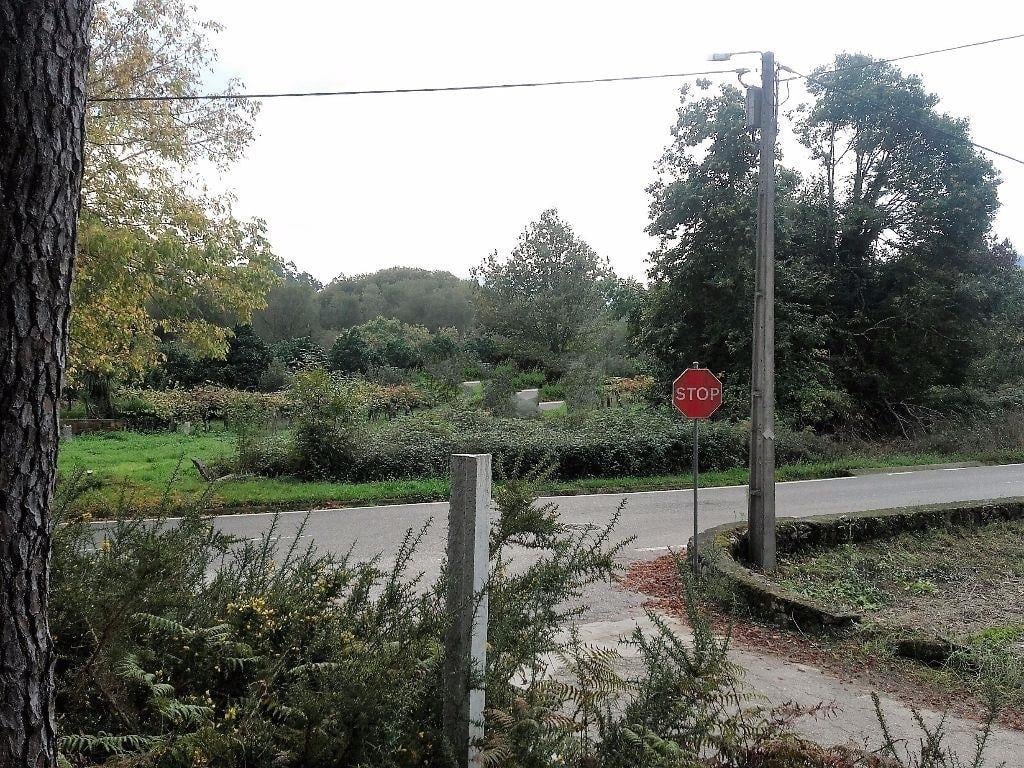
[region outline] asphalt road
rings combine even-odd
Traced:
[[[855,477],[788,482],[777,485],[777,515],[794,517],[936,503],[1024,496],[1024,465],[1008,465],[874,474]],[[436,574],[445,549],[447,502],[282,513],[275,517],[280,546],[313,541],[318,549],[342,554],[350,550],[358,560],[383,552],[387,561],[409,529],[419,529],[432,520],[413,561],[413,568],[430,578]],[[608,520],[623,499],[627,500],[618,530],[619,538],[636,537],[629,550],[629,559],[655,556],[657,552],[684,546],[692,532],[692,490],[566,496],[546,499],[558,503],[564,521],[574,524],[599,524]],[[746,516],[746,485],[705,489],[700,492],[700,528],[741,520]],[[215,524],[222,530],[240,537],[260,537],[275,520],[273,513],[218,516]]]

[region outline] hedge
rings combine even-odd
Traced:
[[[605,476],[654,476],[689,472],[692,459],[692,429],[689,423],[669,411],[652,411],[637,407],[597,411],[577,417],[550,421],[497,418],[475,411],[445,410],[395,419],[375,430],[368,430],[359,441],[360,448],[352,463],[348,479],[364,481],[443,476],[447,474],[451,453],[492,453],[501,464],[531,466],[541,463],[553,463],[557,477],[568,479]],[[730,422],[709,422],[701,426],[701,470],[719,470],[746,464],[748,433],[744,425]],[[824,442],[810,434],[781,432],[776,440],[778,461],[788,463],[822,457]]]

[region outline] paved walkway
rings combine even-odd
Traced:
[[[835,706],[831,716],[803,717],[797,721],[797,732],[825,746],[845,745],[875,749],[881,745],[880,731],[869,688],[858,684],[845,682],[818,668],[740,649],[732,649],[730,657],[746,671],[744,682],[750,691],[765,696],[773,704],[793,703],[808,710],[822,703]],[[649,619],[634,601],[628,598],[623,601],[624,615],[614,619],[606,618],[585,621],[580,627],[580,638],[590,644],[607,647],[618,647],[626,666],[635,658],[635,649],[619,646],[618,639],[629,635],[636,626],[651,629]],[[1024,765],[1024,733],[997,726],[989,740],[986,766],[997,766],[1002,762],[1009,768]],[[905,739],[910,746],[918,746],[921,735],[909,706],[880,692],[881,704],[895,739]],[[979,726],[975,721],[950,716],[947,720],[948,744],[968,765],[973,757]],[[683,638],[693,638],[690,629],[671,616],[665,618]],[[942,713],[922,708],[921,715],[930,726],[942,719]]]

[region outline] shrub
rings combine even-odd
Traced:
[[[226,420],[230,409],[236,406],[259,407],[266,413],[268,420],[286,417],[291,411],[291,399],[286,393],[267,393],[251,392],[208,385],[191,389],[173,389],[163,390],[126,388],[119,391],[115,404],[118,412],[127,420],[130,428],[144,430],[167,429],[184,422],[208,425],[213,420]]]
[[[423,591],[406,574],[420,535],[410,531],[387,569],[379,558],[359,564],[296,546],[276,552],[276,520],[258,540],[234,541],[218,533],[202,514],[201,499],[184,510],[166,509],[181,519],[144,522],[122,517],[104,530],[101,546],[93,546],[94,534],[66,505],[58,509],[52,584],[52,621],[60,662],[56,671],[62,751],[71,764],[179,768],[201,765],[251,768],[363,766],[445,768],[452,760],[440,732],[445,578]],[[594,655],[569,636],[586,588],[615,574],[615,556],[626,543],[611,538],[617,515],[605,526],[585,527],[563,525],[554,505],[535,503],[531,476],[498,488],[490,544],[487,733],[483,748],[490,766],[554,768],[570,755],[578,766],[604,754],[616,766],[652,737],[650,711],[672,709],[690,692],[729,691],[737,684],[719,655],[720,645],[700,634],[692,655],[662,625],[656,639],[637,640],[647,671],[635,678],[619,678],[612,654]],[[722,768],[742,764],[724,761],[731,752],[754,748],[762,731],[755,711],[738,715],[714,698],[689,697],[693,718],[674,722],[662,739],[685,751],[694,742],[723,757]],[[548,679],[540,671],[552,657],[570,661],[566,683]],[[507,569],[511,548],[526,547],[537,555],[525,569]],[[747,727],[732,729],[727,752],[717,734],[742,716]],[[680,675],[675,692],[657,683]],[[597,728],[589,718],[595,711],[608,717]],[[675,653],[680,663],[660,669]],[[528,727],[532,717],[544,723],[539,729]]]
[[[357,439],[354,402],[351,391],[324,370],[312,370],[297,374],[292,394],[296,404],[294,436],[295,464],[302,476],[313,478],[333,478],[346,479],[351,475],[352,460]]]
[[[539,388],[545,383],[546,378],[546,374],[543,370],[534,368],[534,369],[523,371],[518,371],[513,378],[513,385],[516,390]]]
[[[559,381],[554,383],[547,383],[542,386],[540,390],[540,400],[544,402],[561,401],[565,400],[565,389],[563,384]]]
[[[449,768],[453,759],[441,735],[442,639],[449,618],[444,614],[445,577],[424,588],[408,575],[415,549],[427,529],[409,531],[386,567],[383,556],[361,563],[298,546],[303,528],[281,549],[275,519],[257,540],[234,540],[217,532],[199,496],[183,508],[165,507],[156,521],[118,516],[99,533],[76,513],[72,496],[56,503],[50,605],[55,648],[58,723],[63,764],[117,768],[358,768]],[[727,639],[716,637],[680,562],[693,641],[683,641],[655,614],[648,614],[654,630],[632,634],[636,663],[625,665],[614,650],[587,648],[574,629],[588,586],[612,578],[623,546],[612,537],[622,505],[606,525],[578,526],[562,523],[556,505],[537,503],[534,488],[543,472],[498,484],[490,540],[486,731],[481,748],[484,764],[496,768],[680,766],[849,768],[860,763],[789,737],[787,713],[750,704],[726,655]],[[509,568],[512,552],[522,547],[532,551],[525,568]],[[927,740],[935,754],[946,755],[941,734]],[[894,742],[883,724],[887,747]]]
[[[515,378],[518,372],[516,365],[511,362],[506,362],[493,369],[491,376],[483,385],[482,402],[483,406],[495,416],[502,417],[512,416],[515,411],[513,397],[516,391]]]
[[[639,375],[631,377],[610,379],[605,387],[604,396],[609,403],[615,405],[632,404],[655,403],[658,395],[654,377]]]
[[[289,383],[289,372],[287,367],[281,360],[274,358],[260,377],[257,385],[257,389],[262,392],[269,393],[278,392],[286,388]]]
[[[273,345],[272,350],[274,357],[284,363],[290,372],[320,368],[324,368],[328,366],[327,354],[321,346],[311,337],[308,336],[279,342]]]
[[[550,461],[558,477],[565,479],[601,476],[643,476],[689,472],[692,455],[692,431],[686,422],[666,410],[655,412],[636,407],[590,412],[574,422],[496,418],[476,411],[448,409],[401,418],[363,435],[352,478],[366,480],[444,476],[450,453],[467,452],[491,453],[505,461],[523,460],[527,465]],[[745,464],[747,454],[747,433],[742,425],[724,422],[710,422],[702,426],[702,469],[723,469]],[[778,448],[780,462],[807,458],[811,449],[803,436],[783,435]]]
[[[371,366],[370,350],[366,342],[362,337],[357,328],[349,328],[341,333],[335,341],[329,352],[328,358],[331,369],[337,371],[347,373],[365,372]]]
[[[604,375],[598,368],[588,365],[585,361],[577,360],[570,364],[561,382],[565,395],[566,407],[573,411],[587,410],[598,407],[601,403],[601,396],[604,380]]]

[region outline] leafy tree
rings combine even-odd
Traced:
[[[735,415],[742,415],[747,398],[751,346],[757,147],[745,130],[743,95],[732,86],[704,95],[685,86],[670,145],[658,165],[659,179],[648,188],[652,197],[649,233],[659,238],[659,248],[651,255],[650,284],[639,322],[643,343],[660,362],[662,379],[668,379],[695,360],[717,371],[727,371],[726,384],[733,394],[727,399]],[[803,199],[798,192],[799,176],[783,168],[778,177],[776,248],[778,262],[776,284],[778,394],[780,406],[799,422],[827,422],[841,415],[845,405],[844,394],[836,389],[827,362],[828,324],[822,313],[822,279],[801,240],[810,224],[802,214]]]
[[[507,352],[524,364],[537,362],[555,369],[563,370],[566,356],[586,345],[592,332],[607,322],[608,286],[614,278],[609,263],[576,235],[554,209],[546,211],[523,232],[516,247],[507,259],[494,252],[472,271],[478,286],[474,302],[478,325],[485,331],[508,340]]]
[[[967,124],[937,112],[937,97],[895,67],[860,56],[843,55],[810,77],[811,102],[798,110],[797,133],[819,166],[805,178],[782,166],[777,175],[776,246],[776,351],[780,410],[793,422],[823,426],[842,423],[855,409],[877,424],[892,427],[939,392],[971,384],[975,364],[992,350],[990,329],[998,316],[1010,327],[1021,318],[1012,297],[1021,279],[1020,271],[991,235],[997,179],[991,164],[970,145]],[[741,409],[748,377],[753,240],[756,201],[755,146],[744,131],[742,96],[736,89],[723,88],[719,93],[697,96],[688,88],[652,192],[652,232],[662,243],[652,258],[651,287],[643,308],[640,335],[664,366],[664,376],[696,359],[727,373]]]
[[[328,355],[329,363],[332,370],[348,373],[366,372],[372,364],[370,348],[358,328],[349,328],[341,333],[335,341]]]
[[[164,361],[147,374],[146,381],[150,386],[159,387],[181,386],[190,387],[211,383],[241,389],[252,390],[260,388],[260,381],[269,368],[274,358],[270,347],[252,331],[251,326],[240,326],[235,328],[229,343],[227,354],[223,359],[197,357],[188,350],[173,342],[162,345]]]
[[[422,353],[426,361],[434,363],[451,360],[458,361],[462,355],[462,349],[457,329],[453,328],[441,328],[431,335],[429,340],[423,345]]]
[[[410,325],[422,325],[431,331],[450,326],[464,332],[472,323],[471,284],[447,272],[402,267],[382,270],[371,274],[348,277],[339,277],[323,289],[320,295],[321,305],[321,323],[326,327],[342,329],[362,324],[380,317],[397,319]]]
[[[903,75],[897,67],[860,55],[843,54],[813,73],[808,86],[814,100],[802,110],[798,133],[820,166],[814,185],[822,212],[817,261],[829,280],[829,310],[836,328],[829,343],[842,381],[855,397],[881,403],[892,412],[920,400],[932,386],[957,386],[967,381],[971,362],[982,353],[984,336],[1004,273],[1000,254],[991,241],[992,220],[997,208],[997,174],[989,161],[970,145],[968,124],[937,111],[938,97],[926,91],[918,78]]]
[[[58,661],[49,625],[49,588],[53,524],[51,514],[57,458],[61,388],[64,380],[71,285],[82,172],[86,80],[89,56],[88,30],[93,8],[90,0],[0,0],[0,179],[0,533],[0,766],[41,768],[58,765],[54,676]]]
[[[322,330],[320,319],[320,298],[318,294],[322,287],[320,283],[308,273],[300,272],[291,263],[279,267],[277,271],[281,279],[270,291],[267,296],[266,307],[256,312],[253,317],[253,326],[258,335],[270,344],[302,337],[319,338]]]
[[[171,338],[199,357],[224,357],[234,325],[246,323],[253,309],[260,306],[273,278],[269,268],[273,258],[263,232],[263,225],[258,222],[232,229],[185,234],[165,230],[157,238],[133,228],[105,226],[88,212],[81,221],[78,257],[79,272],[74,283],[75,312],[72,317],[70,369],[73,377],[87,372],[100,375],[139,374],[157,360],[161,339]]]
[[[233,325],[248,322],[274,281],[272,256],[261,221],[241,222],[233,216],[228,197],[213,198],[205,190],[201,174],[209,165],[222,170],[238,159],[251,138],[256,105],[250,101],[173,101],[92,102],[87,128],[82,229],[74,293],[70,356],[71,375],[87,371],[100,375],[139,373],[157,358],[159,338],[170,335],[200,356],[224,356]],[[91,30],[93,50],[87,86],[93,99],[171,94],[184,95],[206,92],[217,61],[210,37],[220,29],[214,23],[198,21],[194,8],[182,0],[136,0],[130,5],[100,0]],[[225,92],[232,92],[239,84],[231,80]]]
[[[434,337],[422,326],[412,326],[392,318],[379,317],[371,321],[349,329],[339,336],[331,350],[329,358],[332,369],[347,372],[364,372],[374,367],[385,366],[400,369],[419,368],[425,361],[425,354],[431,347]]]
[[[253,390],[259,388],[261,379],[270,367],[273,357],[271,349],[260,337],[255,334],[251,326],[242,326],[235,329],[235,333],[230,342],[225,361],[225,383],[229,386],[241,389]]]

